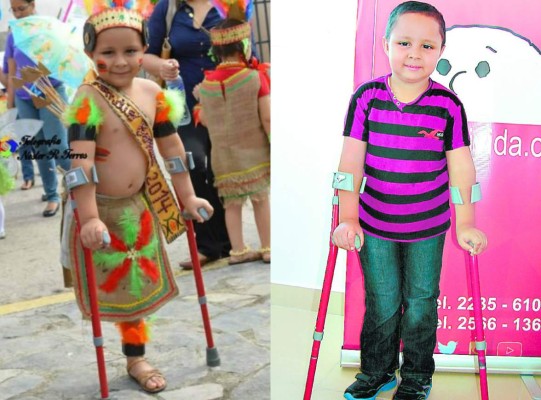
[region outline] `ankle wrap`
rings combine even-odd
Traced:
[[[145,345],[143,344],[139,345],[135,345],[126,343],[122,343],[122,351],[125,356],[130,357],[144,356],[145,352]]]

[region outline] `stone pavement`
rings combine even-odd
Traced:
[[[145,394],[126,374],[117,331],[112,323],[102,323],[110,399],[131,400],[150,398],[168,400],[240,400],[253,398],[270,399],[270,267],[258,261],[229,267],[226,260],[220,260],[203,268],[205,285],[214,341],[221,359],[221,367],[209,368],[206,364],[206,342],[193,274],[175,266],[189,254],[184,235],[167,248],[181,294],[151,317],[152,339],[147,348],[147,359],[163,372],[168,382],[168,389],[156,395]],[[0,267],[3,277],[0,282],[0,400],[100,399],[99,384],[90,322],[82,320],[71,290],[63,288],[61,268],[58,262],[60,213],[51,218],[42,218],[41,212],[45,204],[40,201],[42,191],[41,182],[37,178],[35,187],[27,192],[16,189],[3,198],[6,214],[6,239],[0,241]],[[250,206],[244,208],[245,215],[244,230],[247,243],[256,249],[260,246]]]

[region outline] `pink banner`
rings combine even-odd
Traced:
[[[489,249],[479,257],[481,288],[487,347],[487,355],[541,357],[541,258],[540,243],[541,213],[538,208],[541,200],[540,174],[541,170],[541,80],[538,75],[541,68],[539,16],[541,7],[527,0],[513,1],[480,0],[474,2],[467,0],[432,0],[432,4],[441,11],[447,21],[447,47],[442,57],[445,61],[431,77],[454,90],[463,102],[468,116],[472,143],[471,149],[484,198],[476,207],[477,226],[486,232],[489,240]],[[437,353],[450,354],[472,354],[473,312],[464,252],[457,246],[453,225],[447,236],[441,284]],[[369,79],[388,73],[389,67],[381,42],[389,12],[402,1],[360,0],[356,51],[355,86]],[[363,283],[357,256],[350,252],[347,261],[344,350],[358,350],[364,305]]]

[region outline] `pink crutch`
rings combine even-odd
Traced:
[[[334,194],[332,211],[331,230],[329,240],[329,250],[321,295],[320,300],[315,329],[313,336],[313,342],[306,383],[303,400],[307,400],[311,399],[314,380],[321,343],[323,337],[323,333],[331,290],[333,277],[335,268],[338,251],[338,247],[332,242],[332,234],[338,224],[338,189],[334,189]]]
[[[303,399],[307,400],[311,399],[311,397],[321,342],[323,338],[323,334],[327,311],[335,268],[338,251],[338,247],[333,244],[332,235],[338,224],[339,216],[338,193],[338,189],[342,190],[353,191],[353,183],[352,178],[348,180],[347,174],[335,173],[333,181],[334,194],[333,199],[331,230],[329,240],[329,250],[321,295],[317,317],[315,330],[313,336],[313,342],[304,395]],[[355,242],[355,247],[360,249],[360,239],[356,235]]]
[[[482,400],[489,400],[486,364],[486,356],[485,352],[486,348],[486,343],[484,333],[480,287],[478,264],[478,260],[477,255],[468,254],[468,263],[474,315],[475,327],[475,344],[478,360],[480,387]],[[473,247],[472,243],[469,244]]]
[[[93,335],[93,339],[96,350],[101,397],[103,399],[108,399],[109,397],[105,362],[103,348],[103,341],[97,296],[96,282],[93,264],[92,251],[81,244],[83,248],[85,263],[85,267],[88,286],[89,300],[91,311],[91,316]],[[70,199],[76,223],[76,230],[80,238],[80,221],[76,204],[72,190],[70,190]],[[104,231],[104,243],[111,241]]]

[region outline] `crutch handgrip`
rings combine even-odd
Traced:
[[[103,244],[106,246],[110,245],[111,241],[110,235],[109,234],[107,230],[105,230],[104,232],[103,230],[102,236]]]
[[[197,210],[200,216],[206,221],[207,221],[211,218],[210,217],[208,213],[205,208],[201,207],[197,209]],[[185,211],[182,212],[182,217],[186,220],[193,220],[194,218],[195,217],[191,214]]]
[[[362,245],[361,244],[361,240],[359,236],[357,235],[355,236],[355,240],[354,244],[356,249],[359,250],[360,250]]]
[[[362,246],[360,237],[357,235],[356,234],[354,241],[354,245],[356,250],[358,251],[360,250]],[[335,247],[336,245],[333,240],[332,233],[331,235],[331,242]]]

